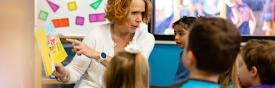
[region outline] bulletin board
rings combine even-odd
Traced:
[[[69,35],[86,36],[93,27],[100,24],[104,24],[108,22],[104,17],[105,15],[105,9],[107,2],[107,0],[36,0],[35,3],[35,29],[37,29],[41,27],[43,27],[48,24],[53,24],[55,28],[56,32],[62,35]]]

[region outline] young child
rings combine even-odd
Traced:
[[[181,88],[220,88],[220,84],[219,86],[218,81],[219,75],[220,75],[230,69],[233,65],[239,52],[240,48],[240,35],[236,27],[230,22],[229,21],[222,18],[208,17],[202,17],[200,18],[199,18],[194,22],[190,28],[190,32],[188,38],[187,44],[185,48],[185,53],[184,51],[185,56],[183,60],[184,65],[189,69],[190,73],[190,77],[182,86],[181,84]]]
[[[104,77],[105,87],[108,88],[149,88],[149,71],[148,64],[145,58],[142,54],[137,52],[133,52],[130,50],[126,50],[116,54],[112,59],[108,66],[107,66]]]
[[[254,88],[275,88],[275,42],[270,40],[249,40],[247,44],[243,49],[242,54],[243,58],[243,62],[240,67],[239,76],[240,82],[243,88],[249,88],[247,87]]]
[[[242,59],[241,54],[238,54],[237,58],[232,68],[231,68],[227,71],[219,76],[219,83],[221,86],[221,88],[241,88],[238,78],[239,64],[240,60]]]
[[[181,18],[174,23],[173,22],[173,27],[175,35],[175,40],[177,44],[180,48],[184,48],[185,46],[188,33],[188,32],[190,25],[197,19],[194,17],[187,17],[185,16]],[[183,65],[182,61],[180,58],[178,68],[176,74],[176,76],[175,77],[177,82],[179,82],[183,80],[186,80],[188,77],[189,72],[188,71]],[[182,53],[183,51],[182,50],[180,57],[181,59]]]

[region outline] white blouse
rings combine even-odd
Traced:
[[[105,71],[105,67],[101,63],[94,59],[86,57],[87,56],[81,55],[82,56],[75,55],[75,56],[71,62],[64,69],[68,71],[70,80],[66,83],[74,83],[79,80],[86,70],[87,69],[88,76],[79,82],[79,88],[102,88],[104,84],[103,83],[103,76]],[[113,57],[114,55],[114,50],[115,44],[111,36],[110,24],[103,24],[91,30],[91,32],[84,38],[82,42],[86,44],[90,47],[98,51],[99,52],[104,52],[109,56]],[[140,25],[140,28],[137,29],[133,38],[131,42],[134,43],[139,46],[142,54],[148,59],[151,52],[154,46],[155,40],[152,34],[148,33],[146,25]],[[88,67],[90,63],[90,67],[88,69]]]

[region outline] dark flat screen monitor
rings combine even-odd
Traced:
[[[271,38],[275,36],[275,0],[153,0],[153,14],[151,24],[151,31],[155,36],[157,40],[173,40],[174,30],[173,32],[172,24],[182,16],[192,16],[197,17],[201,16],[212,17],[221,17],[227,19],[236,25],[243,39],[250,38]]]

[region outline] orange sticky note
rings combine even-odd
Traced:
[[[77,8],[76,2],[74,1],[70,2],[68,2],[68,9],[71,11],[78,9]]]
[[[52,22],[54,24],[55,28],[64,27],[70,26],[69,25],[69,19],[67,18],[63,18],[59,19],[53,19]]]

